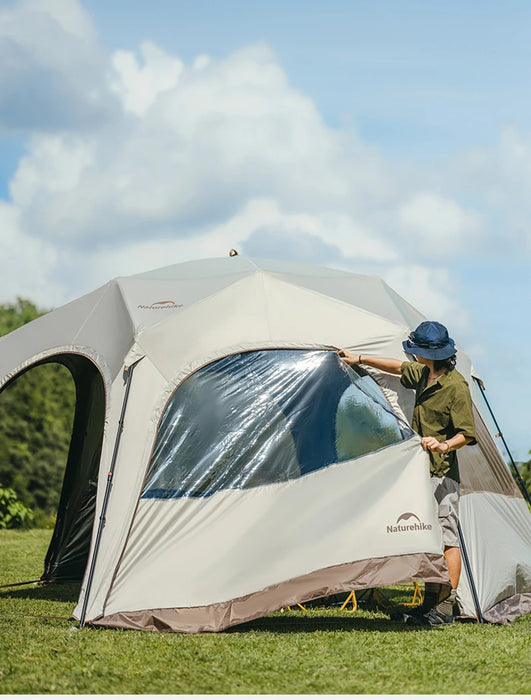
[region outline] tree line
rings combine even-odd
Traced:
[[[73,379],[66,367],[53,363],[36,367],[21,375],[0,393],[0,487],[14,491],[17,500],[33,512],[33,524],[39,526],[50,526],[57,509],[68,452],[75,406],[75,391]],[[18,298],[15,303],[0,305],[0,336],[8,333],[44,314],[48,310],[38,308],[34,303],[26,299]],[[15,500],[10,493],[13,512],[21,512],[20,507],[13,506]],[[29,523],[27,516],[22,523]]]
[[[66,367],[53,363],[36,367],[18,377],[0,393],[0,528],[31,523],[37,526],[50,526],[57,510],[64,471],[67,459],[75,407],[75,391],[73,379]],[[46,313],[46,309],[39,308],[30,300],[19,298],[14,303],[0,305],[0,336],[10,332]],[[531,488],[531,459],[519,464],[519,470],[529,492]],[[33,514],[33,520],[27,515],[28,508]]]

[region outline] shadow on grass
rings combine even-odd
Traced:
[[[10,587],[0,590],[0,599],[11,599],[40,600],[60,602],[71,602],[75,603],[78,599],[81,585],[80,583],[47,583],[43,584],[31,584],[23,588]]]
[[[417,632],[418,628],[409,626],[403,622],[379,617],[366,617],[360,609],[360,613],[353,612],[347,616],[335,614],[337,610],[327,615],[326,608],[318,613],[310,616],[290,615],[274,613],[270,616],[249,621],[222,631],[216,634],[258,633],[265,632],[281,634],[328,632],[350,632],[363,631],[380,633],[393,631],[402,632]],[[30,584],[19,588],[11,587],[0,590],[0,599],[38,600],[56,602],[70,602],[74,605],[78,601],[81,583],[46,583],[44,584]],[[366,612],[375,612],[373,608]]]
[[[361,617],[353,613],[353,617],[337,617],[333,615],[322,615],[309,618],[297,617],[272,617],[262,618],[233,627],[224,631],[225,634],[248,632],[273,632],[279,634],[302,633],[311,633],[321,631],[333,631],[354,632],[358,631],[379,632],[399,631],[406,632],[414,632],[417,628],[409,626],[402,622],[386,619]]]

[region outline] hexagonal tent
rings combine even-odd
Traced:
[[[45,563],[42,581],[83,580],[75,616],[82,624],[183,632],[220,630],[289,605],[334,593],[411,581],[447,581],[427,456],[409,425],[414,397],[393,376],[347,369],[334,352],[341,347],[364,354],[404,357],[401,341],[424,317],[380,279],[322,267],[235,257],[189,262],[115,280],[0,339],[2,388],[36,364],[59,362],[68,367],[76,384],[76,413],[56,525]],[[531,610],[531,516],[513,478],[487,428],[488,422],[470,360],[460,349],[457,364],[473,390],[479,441],[459,451],[462,476],[461,524],[469,560],[469,574],[461,577],[459,601],[463,614],[500,622]]]

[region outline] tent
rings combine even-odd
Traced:
[[[337,347],[365,354],[404,357],[401,341],[425,318],[379,278],[326,268],[278,261],[248,259],[237,255],[174,265],[138,275],[117,278],[0,339],[0,389],[37,364],[57,362],[69,368],[77,388],[73,429],[56,524],[44,565],[43,582],[82,581],[79,600],[73,614],[83,625],[189,632],[221,630],[290,605],[345,591],[416,581],[446,582],[448,578],[429,478],[428,459],[410,425],[413,396],[395,377],[374,371],[353,371],[338,360]],[[531,515],[492,434],[480,383],[465,351],[458,350],[458,367],[472,387],[479,442],[460,451],[462,478],[461,525],[467,563],[457,594],[463,615],[500,623],[531,611]]]

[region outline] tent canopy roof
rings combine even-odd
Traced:
[[[320,266],[276,260],[246,258],[241,256],[214,258],[176,264],[135,275],[116,278],[134,326],[137,331],[159,322],[163,318],[215,294],[241,280],[259,274],[295,285],[352,305],[396,323],[411,328],[415,327],[426,318],[386,284],[380,277],[363,275]]]

